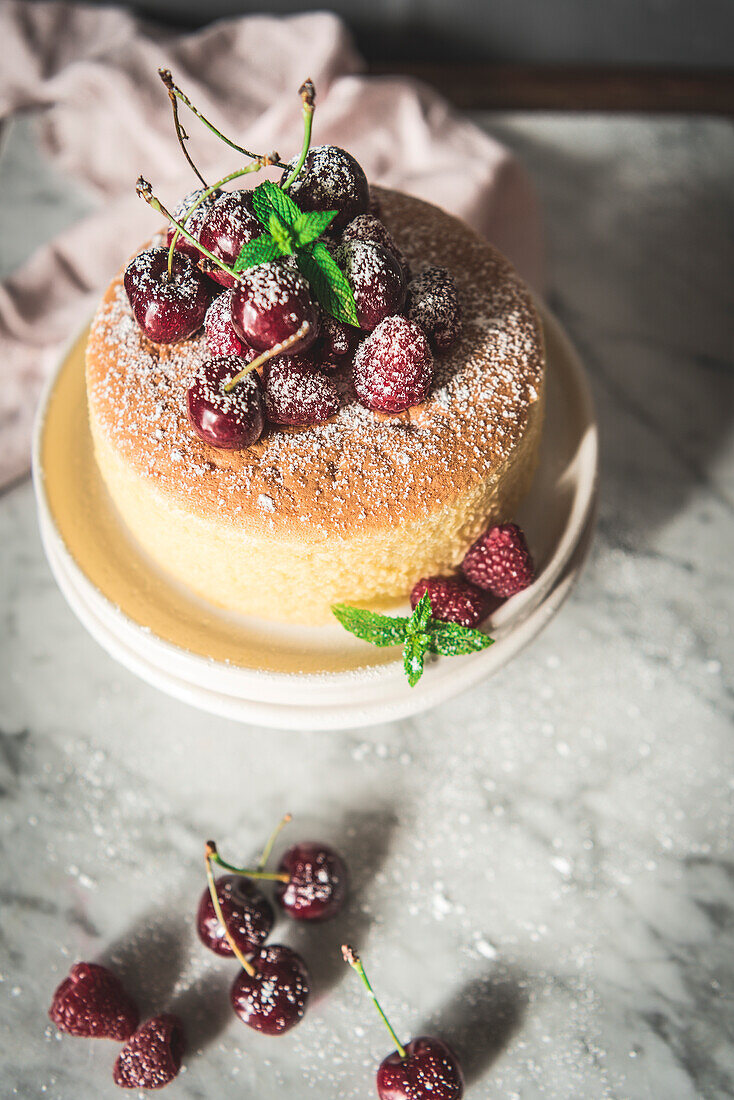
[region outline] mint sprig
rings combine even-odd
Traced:
[[[352,289],[343,273],[320,238],[336,216],[337,211],[302,212],[293,200],[282,188],[270,181],[265,181],[252,192],[253,211],[267,232],[244,244],[233,266],[235,271],[240,272],[287,255],[294,255],[299,269],[309,283],[315,297],[323,309],[338,320],[359,327]]]
[[[462,626],[456,623],[447,623],[433,618],[429,594],[425,592],[410,617],[388,616],[344,604],[332,605],[332,612],[343,627],[361,639],[377,646],[403,645],[403,667],[411,687],[415,686],[423,674],[425,655],[429,653],[445,656],[465,655],[487,648],[495,640],[482,631]]]

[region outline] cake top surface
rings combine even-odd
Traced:
[[[203,334],[176,345],[156,345],[147,340],[135,322],[120,275],[111,284],[92,323],[87,350],[87,388],[91,414],[98,429],[126,461],[184,508],[218,520],[296,540],[346,536],[420,520],[441,504],[486,479],[506,461],[523,434],[530,409],[542,394],[544,361],[540,323],[529,292],[506,259],[460,221],[429,204],[400,193],[375,188],[383,220],[415,272],[429,264],[445,265],[454,277],[463,316],[463,336],[447,354],[435,357],[432,389],[425,403],[395,415],[378,414],[359,404],[347,380],[338,378],[343,404],[331,420],[304,428],[270,429],[255,445],[240,451],[219,451],[201,440],[187,423],[186,389],[208,353]]]

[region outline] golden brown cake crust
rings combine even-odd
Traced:
[[[239,452],[219,451],[200,441],[187,422],[185,394],[189,380],[207,352],[202,335],[172,347],[153,345],[141,334],[130,310],[120,276],[110,285],[93,322],[87,350],[87,386],[91,413],[97,428],[125,461],[186,510],[285,539],[314,541],[399,526],[426,517],[436,506],[482,482],[505,462],[523,436],[531,407],[543,396],[542,330],[528,291],[504,257],[463,224],[434,206],[402,194],[375,188],[386,224],[412,266],[433,263],[449,267],[456,282],[464,320],[462,339],[448,355],[436,359],[431,395],[423,405],[389,418],[367,410],[350,397],[332,421],[302,429],[270,430],[256,445]]]

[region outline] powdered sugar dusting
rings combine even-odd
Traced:
[[[340,382],[342,405],[331,421],[296,429],[269,429],[258,443],[242,451],[221,452],[200,441],[187,422],[185,392],[208,353],[202,334],[185,343],[162,348],[147,341],[135,323],[119,279],[112,285],[93,322],[88,353],[88,389],[95,420],[106,436],[137,470],[186,505],[210,515],[296,537],[316,538],[397,524],[427,513],[445,498],[481,480],[507,458],[522,435],[530,407],[542,391],[543,359],[540,327],[529,295],[506,261],[462,224],[429,205],[396,193],[379,191],[384,220],[415,271],[424,263],[443,264],[452,270],[465,321],[461,339],[446,356],[435,360],[432,388],[426,403],[396,416],[385,416],[361,406],[345,379]],[[264,510],[258,503],[263,494],[273,501],[273,511]]]

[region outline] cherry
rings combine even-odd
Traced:
[[[197,932],[202,943],[216,954],[226,957],[233,957],[234,953],[227,936],[228,932],[242,952],[247,955],[257,950],[266,941],[274,922],[274,912],[269,902],[253,882],[239,875],[223,875],[216,880],[217,897],[227,925],[227,932],[217,917],[209,890],[204,891],[200,900],[197,915]]]
[[[239,337],[256,350],[264,352],[290,340],[305,325],[304,334],[287,348],[289,354],[304,351],[314,343],[319,333],[319,311],[310,294],[308,282],[293,267],[273,261],[262,264],[245,271],[234,289],[231,310],[233,326]]]
[[[377,1089],[380,1100],[458,1100],[464,1091],[461,1069],[453,1053],[447,1045],[439,1039],[430,1037],[419,1037],[406,1044],[404,1057],[396,1050],[383,1060],[377,1072]]]
[[[229,289],[218,295],[212,302],[207,311],[204,324],[208,350],[215,356],[239,356],[249,361],[255,357],[254,351],[244,344],[236,332],[232,323],[231,310],[233,291]]]
[[[338,210],[329,230],[338,232],[358,215],[367,212],[370,200],[369,184],[362,168],[351,154],[337,146],[325,145],[311,148],[299,173],[290,186],[289,194],[303,212]],[[282,187],[296,166],[299,158],[295,156],[284,171],[280,181]]]
[[[406,282],[405,275],[397,259],[386,247],[373,241],[351,240],[339,246],[335,258],[352,288],[359,325],[363,329],[371,331],[385,318],[399,313],[404,303],[406,294]]]
[[[234,1012],[250,1027],[267,1035],[278,1035],[295,1026],[304,1015],[310,991],[310,978],[304,961],[296,952],[283,945],[269,945],[262,948],[253,955],[250,961],[252,973],[243,969],[235,979],[231,989],[230,998]]]
[[[202,225],[217,200],[223,193],[219,190],[214,191],[203,200],[189,216],[188,212],[204,193],[205,188],[200,188],[187,194],[173,210],[173,217],[177,222],[182,223],[191,235],[197,239]],[[200,251],[189,241],[179,233],[176,243],[175,248],[187,255],[196,262],[202,257]],[[175,226],[170,225],[167,232],[166,245],[170,246],[172,240],[177,231]]]
[[[345,323],[338,321],[330,315],[322,311],[320,318],[322,335],[321,351],[327,362],[318,363],[324,369],[333,369],[335,365],[329,361],[333,357],[340,358],[349,354],[352,348],[354,336],[357,331],[354,327]]]
[[[348,887],[348,875],[345,862],[335,850],[327,845],[313,842],[304,842],[292,846],[282,857],[278,869],[289,876],[288,883],[278,883],[275,888],[276,902],[295,920],[324,920],[334,916],[343,907]]]
[[[206,279],[187,255],[174,250],[170,277],[168,271],[169,250],[162,247],[152,247],[140,253],[129,263],[124,276],[124,286],[135,317],[144,334],[153,342],[163,344],[174,343],[191,337],[203,324],[211,295]]]
[[[232,266],[238,257],[243,245],[263,233],[264,229],[255,216],[250,191],[239,190],[222,194],[211,207],[199,231],[199,240],[206,249],[227,265]],[[211,278],[227,288],[235,285],[237,279],[213,264],[206,269]]]
[[[363,963],[354,949],[348,945],[343,945],[342,952],[344,959],[360,976],[397,1048],[382,1061],[376,1075],[377,1090],[380,1100],[460,1100],[464,1092],[463,1075],[457,1059],[448,1046],[440,1039],[424,1036],[412,1040],[403,1047],[376,997],[365,971]]]
[[[263,369],[266,411],[269,422],[289,426],[307,425],[324,421],[335,415],[339,407],[339,394],[332,381],[321,371],[317,370],[307,361],[303,361],[306,357],[284,355],[267,362]]]
[[[379,244],[385,248],[396,258],[406,279],[408,278],[409,266],[402,252],[387,228],[379,218],[370,213],[360,215],[347,225],[343,232],[341,240],[342,244],[354,240],[368,241]]]
[[[189,421],[199,437],[210,445],[220,449],[240,449],[248,447],[258,440],[262,434],[265,422],[263,391],[260,379],[255,371],[246,374],[229,393],[224,387],[245,367],[244,360],[234,357],[219,357],[205,362],[195,377],[187,392],[187,408]]]

